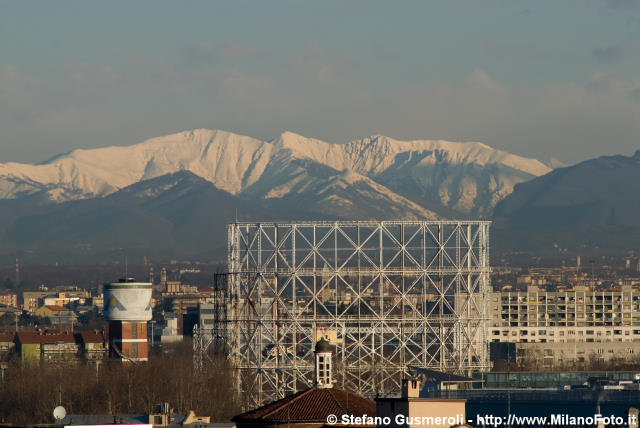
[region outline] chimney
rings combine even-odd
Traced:
[[[333,388],[332,379],[332,344],[323,338],[321,338],[316,344],[314,353],[315,357],[315,375],[314,386],[318,388]]]
[[[421,383],[418,379],[402,379],[402,397],[407,399],[412,398],[418,398],[420,393]]]

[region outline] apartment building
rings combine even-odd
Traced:
[[[525,291],[491,292],[489,302],[490,324],[490,339],[495,342],[566,342],[579,341],[583,342],[628,341],[640,340],[640,294],[629,286],[624,286],[617,290],[607,291],[595,291],[582,287],[564,291],[548,291],[532,286]]]
[[[26,363],[45,362],[57,363],[101,360],[105,358],[107,351],[107,342],[103,332],[88,331],[74,332],[76,333],[43,330],[34,332],[15,332],[15,348],[21,361]]]
[[[547,291],[531,285],[526,291],[507,291],[490,293],[489,304],[490,323],[489,328],[489,337],[492,342],[514,342],[518,359],[528,358],[537,360],[547,368],[574,362],[604,361],[635,358],[640,354],[640,294],[630,286],[623,286],[617,290],[597,291],[584,287],[563,291]]]
[[[17,293],[4,292],[0,294],[0,305],[10,307],[18,307],[17,298]]]

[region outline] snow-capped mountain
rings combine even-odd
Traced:
[[[218,130],[198,129],[151,139],[131,146],[115,146],[89,150],[75,150],[36,165],[15,163],[0,164],[0,198],[36,197],[59,202],[109,195],[132,184],[179,171],[188,171],[212,183],[215,187],[241,197],[261,200],[268,204],[308,204],[307,210],[341,213],[341,217],[348,217],[349,207],[364,199],[373,219],[377,210],[407,218],[433,218],[440,216],[488,214],[497,202],[513,191],[513,185],[550,172],[550,168],[537,160],[525,158],[497,150],[478,142],[460,143],[428,140],[400,141],[378,135],[342,144],[333,144],[287,132],[270,142]]]

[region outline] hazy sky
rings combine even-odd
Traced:
[[[287,130],[332,142],[342,142],[378,133],[401,139],[417,138],[482,141],[491,146],[546,161],[552,156],[569,163],[604,154],[630,154],[640,147],[640,0],[513,1],[308,1],[104,2],[85,1],[3,2],[0,17],[0,161],[38,162],[63,151],[109,145],[129,145],[148,138],[194,128],[218,128],[267,140]]]

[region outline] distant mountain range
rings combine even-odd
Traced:
[[[559,168],[545,175],[517,185],[512,193],[496,205],[494,212],[493,241],[497,243],[499,249],[505,251],[524,251],[546,253],[594,254],[615,251],[622,253],[626,250],[640,251],[640,149],[632,156],[606,156],[585,161],[570,167]]]
[[[85,199],[56,204],[27,204],[22,200],[3,200],[1,219],[3,226],[1,241],[4,248],[19,249],[23,259],[38,259],[62,261],[111,259],[127,255],[133,259],[147,255],[169,259],[179,255],[205,260],[222,259],[226,250],[226,235],[225,224],[235,218],[236,212],[240,212],[245,220],[272,220],[282,218],[283,214],[239,198],[216,188],[209,182],[187,171],[182,171],[137,183],[104,197]],[[13,218],[6,218],[11,211],[19,213]]]
[[[287,132],[269,142],[231,133],[199,129],[153,139],[131,146],[72,151],[36,165],[12,163],[0,164],[0,256],[39,260],[93,260],[125,254],[172,258],[224,259],[226,248],[226,223],[234,220],[385,219],[489,218],[496,207],[492,243],[494,251],[534,251],[572,246],[572,239],[584,237],[576,227],[594,231],[589,237],[609,237],[598,241],[581,240],[581,245],[606,246],[621,240],[615,234],[622,230],[625,245],[634,245],[633,219],[638,201],[638,156],[601,158],[554,170],[535,159],[527,159],[474,142],[461,143],[422,140],[400,141],[378,135],[342,144],[332,144]]]
[[[512,191],[514,185],[551,171],[543,163],[496,150],[478,142],[462,143],[421,140],[404,142],[378,135],[342,144],[332,144],[286,132],[276,139],[268,142],[223,131],[199,129],[153,139],[128,147],[110,147],[88,150],[76,150],[36,165],[13,163],[0,164],[0,198],[30,198],[59,202],[105,196],[138,182],[180,171],[188,171],[210,182],[217,188],[241,197],[297,207],[300,202],[309,198],[316,201],[316,194],[326,194],[343,189],[332,197],[317,201],[325,212],[343,213],[345,208],[353,204],[355,193],[367,200],[373,198],[392,205],[390,214],[407,218],[463,215],[467,216],[488,215],[497,202]],[[369,211],[366,205],[360,210],[354,206],[346,215],[367,216]]]

